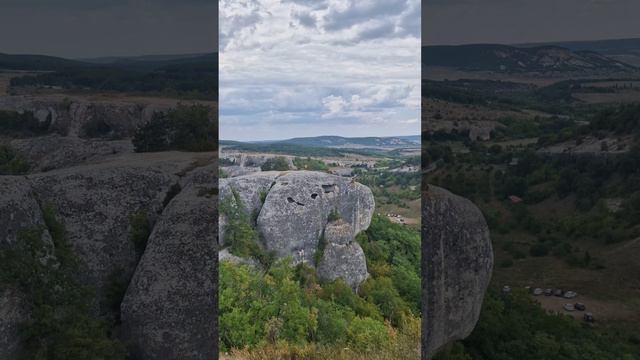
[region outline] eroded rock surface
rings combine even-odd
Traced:
[[[131,335],[122,339],[143,359],[210,359],[217,354],[216,330],[217,276],[216,238],[217,180],[217,166],[213,161],[213,154],[194,154],[178,152],[114,155],[97,162],[24,176],[0,176],[0,243],[12,244],[18,231],[46,227],[41,209],[51,206],[57,219],[65,226],[67,239],[84,267],[80,279],[96,290],[96,315],[110,311],[102,291],[109,283],[109,276],[117,270],[133,277],[122,306],[122,332]],[[17,325],[28,318],[28,310],[15,293],[0,293],[0,358],[18,358],[9,355],[20,351],[20,339],[15,331]],[[152,231],[147,246],[140,258],[131,239],[132,227],[130,216],[135,213],[145,213]],[[42,233],[46,241],[51,241],[47,230]]]
[[[422,303],[423,325],[422,339],[423,359],[429,359],[443,346],[453,341],[467,337],[472,331],[478,319],[486,289],[490,281],[493,262],[493,253],[487,224],[480,210],[468,200],[437,187],[429,186],[428,192],[423,193],[422,216],[422,231],[423,243],[422,252],[423,276]]]
[[[323,250],[322,257],[318,265],[318,274],[321,278],[331,281],[341,278],[351,287],[355,289],[368,278],[365,254],[361,247],[354,239],[353,230],[351,225],[342,220],[339,220],[328,223],[324,231],[324,237],[326,244]]]
[[[134,353],[144,359],[212,359],[217,353],[216,336],[214,332],[215,312],[217,307],[215,282],[217,271],[216,237],[217,197],[211,191],[217,172],[217,167],[209,166],[206,170],[187,180],[181,192],[173,198],[161,215],[151,235],[146,249],[128,289],[121,307],[125,336],[135,343]]]
[[[20,326],[24,321],[28,320],[29,313],[23,298],[17,291],[10,289],[0,290],[0,359],[19,359],[22,353],[23,348],[21,344],[20,333]]]
[[[343,220],[352,226],[354,236],[358,233],[367,229],[370,224],[375,205],[373,194],[369,188],[350,179],[318,172],[304,171],[284,172],[276,179],[275,183],[268,193],[263,206],[257,219],[257,227],[267,249],[276,253],[279,257],[290,256],[304,251],[301,260],[312,261],[320,238],[332,211],[336,211]]]
[[[356,234],[367,229],[370,224],[375,205],[373,194],[369,188],[350,179],[324,173],[307,171],[257,173],[229,179],[222,179],[220,192],[222,201],[235,192],[250,213],[257,215],[255,224],[259,234],[261,244],[266,250],[275,253],[278,258],[291,257],[295,263],[304,262],[314,267],[321,238],[325,235],[326,245],[320,259],[318,272],[321,277],[331,280],[340,277],[355,288],[368,276],[364,254],[359,245],[354,240]],[[227,222],[225,216],[221,213],[220,220],[221,226]],[[330,223],[332,215],[342,220]],[[221,240],[225,236],[221,231]]]

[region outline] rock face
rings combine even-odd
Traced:
[[[267,195],[265,202],[257,219],[257,227],[267,249],[274,252],[280,257],[288,256],[303,252],[300,261],[311,261],[314,256],[319,240],[328,221],[329,216],[332,211],[337,211],[340,217],[353,228],[353,236],[369,227],[375,205],[373,196],[370,189],[363,185],[341,177],[317,172],[297,171],[283,174],[276,179],[275,183]]]
[[[27,320],[29,315],[23,299],[18,292],[11,290],[2,290],[0,293],[0,359],[19,359],[22,353],[22,348],[20,338],[19,328],[22,323]]]
[[[133,153],[134,151],[131,141],[124,140],[114,141],[108,141],[92,139],[83,139],[72,137],[63,137],[56,134],[32,138],[16,139],[10,142],[10,146],[21,154],[28,161],[31,172],[42,172],[77,165],[84,163],[95,162],[112,156],[116,154],[122,154]]]
[[[349,179],[319,172],[301,171],[259,173],[221,180],[221,201],[235,192],[242,201],[248,211],[256,215],[256,225],[262,245],[266,250],[274,252],[278,258],[291,257],[295,263],[307,263],[315,266],[315,255],[324,233],[326,243],[319,265],[318,272],[321,277],[331,280],[341,277],[355,288],[368,276],[363,251],[354,240],[356,234],[367,229],[370,224],[375,205],[374,199],[370,189]],[[330,215],[342,219],[330,223]],[[225,216],[221,214],[220,224],[226,224]],[[221,233],[222,243],[225,236]]]
[[[367,271],[365,254],[359,244],[353,240],[353,230],[351,225],[341,220],[328,223],[324,232],[324,237],[326,244],[320,261],[318,265],[318,272],[319,276],[326,280],[332,281],[341,278],[351,287],[355,289],[363,282],[367,279],[369,275]]]
[[[95,313],[109,311],[107,306],[99,306],[106,300],[102,291],[114,271],[121,270],[132,279],[121,307],[122,333],[130,335],[122,340],[142,359],[211,359],[217,355],[216,329],[217,277],[216,239],[217,227],[217,166],[213,160],[213,154],[193,154],[177,152],[115,155],[100,162],[22,176],[0,176],[0,244],[15,243],[19,231],[46,226],[41,208],[50,206],[56,210],[55,217],[65,226],[67,239],[84,267],[81,276],[83,281],[96,290]],[[19,358],[20,340],[16,331],[18,324],[28,319],[28,307],[24,307],[20,296],[14,291],[0,294],[0,359]],[[152,231],[144,252],[139,256],[130,237],[132,230],[130,215],[139,212],[146,214]],[[43,231],[44,240],[52,242],[48,231]]]
[[[160,217],[149,239],[148,245],[132,279],[121,307],[122,319],[128,339],[135,339],[134,355],[144,359],[212,359],[217,352],[216,335],[214,331],[215,311],[217,306],[215,281],[217,274],[216,237],[217,197],[210,194],[217,171],[217,167],[211,166],[203,174],[188,179],[182,190],[168,205]]]
[[[132,136],[138,126],[150,120],[156,112],[163,112],[176,105],[177,101],[169,103],[153,103],[87,99],[70,97],[59,95],[41,96],[12,96],[0,97],[0,109],[23,112],[30,111],[42,123],[48,123],[50,130],[66,136],[81,137],[92,137],[87,130],[92,127],[102,129],[102,136],[110,138],[128,138]]]
[[[423,239],[422,256],[423,271],[422,308],[423,320],[422,343],[423,359],[429,359],[443,346],[453,341],[467,337],[473,329],[478,319],[485,292],[490,280],[493,263],[493,253],[487,224],[480,210],[468,200],[436,187],[430,186],[427,192],[423,193],[422,218],[422,235]]]

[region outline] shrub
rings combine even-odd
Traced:
[[[387,327],[383,324],[370,318],[366,318],[356,317],[349,326],[347,330],[347,341],[349,345],[358,351],[364,353],[382,350],[388,346],[389,346],[390,340],[389,333]]]
[[[289,165],[286,158],[281,156],[277,156],[277,157],[270,158],[266,160],[264,164],[261,166],[261,170],[264,171],[285,171],[290,170]]]
[[[148,220],[146,212],[142,211],[137,211],[139,212],[132,213],[129,218],[130,226],[130,239],[134,246],[136,253],[137,257],[140,258],[144,252],[151,232],[151,227]]]
[[[217,149],[217,121],[212,108],[202,105],[189,105],[179,104],[176,108],[164,113],[155,113],[151,121],[137,129],[132,141],[136,152],[154,152],[172,150],[197,151],[212,151]]]
[[[30,167],[26,160],[19,155],[15,150],[8,146],[0,145],[0,175],[20,175],[24,174],[28,172]]]

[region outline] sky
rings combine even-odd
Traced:
[[[186,54],[215,52],[217,48],[217,5],[215,0],[0,0],[0,53],[23,54],[40,54],[74,58],[166,54]]]
[[[336,135],[348,137],[420,135],[420,1],[413,0],[220,0],[220,31],[219,40],[220,62],[220,138],[227,140],[254,141],[325,135]]]
[[[510,44],[519,43],[634,38],[640,38],[640,26],[637,19],[640,12],[640,1],[636,0],[424,0],[422,9],[423,19],[423,45],[481,43],[503,43]]]

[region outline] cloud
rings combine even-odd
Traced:
[[[220,108],[221,138],[241,140],[279,138],[325,134],[356,135],[390,135],[388,128],[393,128],[395,134],[419,134],[420,124],[409,120],[419,118],[420,104],[420,67],[419,12],[420,4],[417,0],[361,1],[328,0],[324,1],[289,0],[222,0],[220,8]]]

